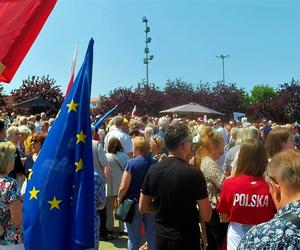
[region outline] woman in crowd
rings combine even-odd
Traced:
[[[150,138],[150,151],[152,155],[153,158],[157,161],[159,161],[167,157],[166,153],[163,152],[163,151],[165,147],[164,138],[161,137],[157,135],[155,135]]]
[[[281,127],[277,127],[273,129],[269,133],[266,139],[265,144],[266,149],[268,157],[268,159],[271,159],[275,154],[285,150],[291,149],[295,149],[295,144],[293,136],[291,132],[288,128]]]
[[[32,167],[38,156],[43,144],[46,137],[46,134],[45,134],[41,132],[37,133],[34,133],[32,136],[31,142],[33,153],[33,154],[27,157],[24,164],[25,172],[25,176],[28,178],[29,173],[32,171]]]
[[[31,134],[31,131],[27,126],[23,125],[19,127],[18,126],[18,130],[20,134],[19,140],[18,147],[20,153],[20,157],[25,160],[26,158],[30,153],[30,149],[27,144],[27,139],[30,134]]]
[[[15,161],[13,170],[9,173],[9,176],[13,178],[18,180],[19,184],[19,186],[21,186],[24,180],[24,168],[21,160],[20,153],[18,147],[17,147],[19,142],[20,136],[20,134],[18,130],[18,127],[14,126],[12,126],[7,129],[6,134],[7,139],[12,143],[13,143],[16,148],[15,157]]]
[[[216,210],[216,206],[219,199],[219,195],[221,191],[221,187],[224,180],[225,176],[219,168],[216,162],[224,152],[224,141],[222,136],[219,132],[215,132],[210,128],[205,127],[202,133],[200,139],[200,144],[195,155],[196,163],[202,171],[206,179],[209,199],[213,210],[211,222],[206,223],[206,231],[208,247],[207,249],[217,249],[221,246],[226,235],[227,225],[228,224],[220,223],[219,215]]]
[[[17,181],[14,179],[9,177],[8,174],[12,171],[14,166],[15,158],[16,147],[10,142],[0,142],[0,197],[0,249],[17,249],[24,249],[23,241],[22,222],[22,207],[18,185]]]
[[[241,145],[245,140],[252,139],[260,139],[260,134],[259,130],[252,126],[248,127],[240,128],[237,131],[237,136],[235,146],[228,150],[226,154],[224,163],[223,168],[223,170],[226,176],[230,176],[232,173],[234,176],[234,170],[236,166],[238,157],[239,150]]]
[[[249,139],[242,143],[239,153],[236,170],[235,169],[234,177],[226,179],[223,184],[220,201],[217,206],[217,209],[220,214],[222,221],[229,222],[227,237],[227,250],[235,250],[244,234],[253,226],[272,219],[276,211],[276,209],[269,191],[268,186],[263,176],[268,162],[266,152],[263,144],[259,140]]]
[[[144,130],[144,136],[149,142],[151,138],[154,134],[154,131],[152,127],[148,126],[146,126]]]
[[[113,138],[109,141],[108,148],[108,152],[106,155],[108,162],[107,169],[106,167],[107,185],[107,230],[113,232],[114,230],[114,221],[113,212],[116,207],[118,191],[122,178],[124,168],[126,163],[129,159],[128,155],[123,152],[123,148],[118,138]],[[119,228],[120,232],[124,232],[124,225],[121,221]]]
[[[143,137],[138,137],[133,138],[133,154],[134,158],[131,159],[126,163],[118,195],[118,204],[125,199],[137,200],[136,201],[133,218],[132,222],[126,223],[126,227],[128,232],[128,250],[138,250],[140,243],[140,229],[143,222],[145,230],[148,245],[148,249],[151,250],[155,249],[155,241],[154,214],[140,214],[138,207],[138,202],[140,194],[141,187],[145,176],[150,166],[156,162],[149,156],[150,150],[150,146],[148,141]]]

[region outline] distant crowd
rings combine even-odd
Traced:
[[[300,125],[296,122],[292,124],[277,124],[266,119],[252,124],[245,116],[239,120],[224,121],[220,119],[206,119],[206,116],[193,119],[181,118],[175,115],[159,117],[142,116],[126,117],[118,115],[106,120],[98,129],[93,125],[100,117],[91,117],[93,159],[95,172],[95,250],[101,240],[112,240],[122,235],[128,235],[128,249],[186,250],[201,249],[300,249]],[[0,246],[14,246],[6,249],[24,249],[22,226],[22,199],[31,176],[33,166],[38,157],[48,133],[55,119],[49,117],[44,113],[22,117],[13,113],[0,112]],[[127,218],[115,220],[115,211],[126,201],[133,202]],[[146,236],[146,243],[141,245],[141,234]]]

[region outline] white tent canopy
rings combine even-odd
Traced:
[[[225,115],[222,113],[214,110],[200,105],[196,103],[190,103],[188,104],[187,104],[171,108],[166,110],[160,111],[160,113],[189,113],[206,114],[210,114],[221,115]]]

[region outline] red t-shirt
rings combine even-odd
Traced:
[[[217,206],[217,212],[228,215],[228,221],[237,223],[255,225],[269,220],[273,218],[276,211],[275,206],[269,191],[268,185],[262,177],[258,177],[243,175],[235,177],[226,179],[223,184],[221,191],[221,197],[219,202]]]

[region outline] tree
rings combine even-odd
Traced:
[[[165,108],[167,104],[165,100],[165,94],[161,91],[160,91],[158,87],[153,84],[148,85],[144,83],[140,83],[134,91],[135,104],[133,105],[137,105],[137,112],[142,115],[156,115],[158,114],[160,110],[164,109]]]
[[[277,95],[274,101],[275,102],[279,104],[277,105],[281,108],[276,111],[280,113],[281,113],[283,121],[285,122],[289,122],[300,121],[300,82],[297,80],[296,82],[293,78],[290,83],[285,83],[281,85],[277,91]]]
[[[224,84],[224,83],[220,81],[216,83],[212,89],[212,94],[213,100],[212,98],[211,108],[212,108],[229,116],[232,116],[232,113],[235,112],[244,111],[243,104],[245,93],[244,89],[243,88],[239,88],[234,84]]]
[[[250,106],[247,111],[250,117],[254,119],[259,119],[263,117],[270,119],[279,123],[285,123],[289,122],[300,121],[300,82],[293,79],[290,83],[285,83],[280,85],[271,100],[258,101]]]
[[[41,78],[36,76],[28,76],[28,78],[24,80],[20,88],[12,90],[11,93],[15,98],[19,102],[26,101],[36,96],[40,96],[47,100],[52,106],[53,104],[53,108],[52,112],[55,113],[59,110],[63,101],[63,94],[60,88],[61,87],[56,85],[55,86],[56,82],[54,79],[50,79],[48,74],[47,76],[42,76]]]
[[[1,108],[3,106],[5,106],[5,102],[3,97],[5,96],[3,94],[4,88],[1,84],[0,86],[0,104]]]
[[[133,103],[135,102],[134,97],[133,90],[132,92],[132,87],[129,88],[125,87],[119,87],[109,92],[108,96],[99,96],[102,100],[101,105],[99,108],[97,108],[95,112],[99,114],[102,114],[111,109],[116,105],[118,105],[117,113],[118,112],[124,114],[128,113],[131,108],[132,111],[134,104]]]
[[[276,95],[276,91],[270,86],[267,84],[259,84],[261,85],[256,85],[252,88],[250,98],[250,102],[253,103],[261,102],[266,101],[271,101],[274,96]]]
[[[190,83],[185,82],[180,79],[175,79],[175,81],[172,81],[168,79],[166,83],[166,85],[164,89],[166,107],[169,108],[175,106],[186,104],[190,102],[194,101],[194,92],[193,85]]]

